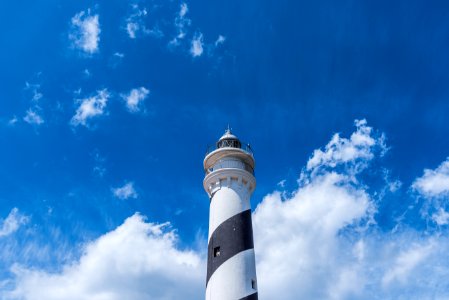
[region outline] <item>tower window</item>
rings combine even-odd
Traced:
[[[219,257],[220,255],[220,247],[214,247],[213,253],[214,255],[214,257]]]
[[[254,279],[251,280],[251,285],[252,289],[256,290],[257,289],[256,280]]]

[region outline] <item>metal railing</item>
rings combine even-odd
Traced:
[[[206,151],[206,155],[218,149],[235,148],[240,149],[252,156],[253,156],[253,151],[250,145],[250,144],[241,143],[241,147],[231,147],[233,146],[225,147],[217,147],[217,145],[211,145],[207,147]]]

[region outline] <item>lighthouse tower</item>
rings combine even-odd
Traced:
[[[251,216],[250,198],[257,184],[254,175],[255,161],[250,147],[243,145],[239,139],[228,128],[225,133],[218,141],[212,151],[207,154],[204,160],[205,177],[203,185],[210,198],[210,211],[206,291],[206,300],[258,300],[254,247]]]

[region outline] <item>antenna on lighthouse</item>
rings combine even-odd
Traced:
[[[216,143],[216,147],[205,156],[204,163],[205,177],[203,183],[204,188],[210,198],[210,212],[207,268],[206,291],[206,300],[257,300],[258,296],[251,214],[250,198],[255,188],[256,184],[254,173],[255,162],[252,151],[248,144],[244,144],[232,133],[229,124],[223,135]]]

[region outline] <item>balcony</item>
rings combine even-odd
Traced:
[[[248,172],[253,175],[254,175],[254,169],[248,164],[240,160],[236,159],[233,159],[228,158],[220,160],[210,168],[207,170],[206,174],[222,169],[239,169],[244,170]]]

